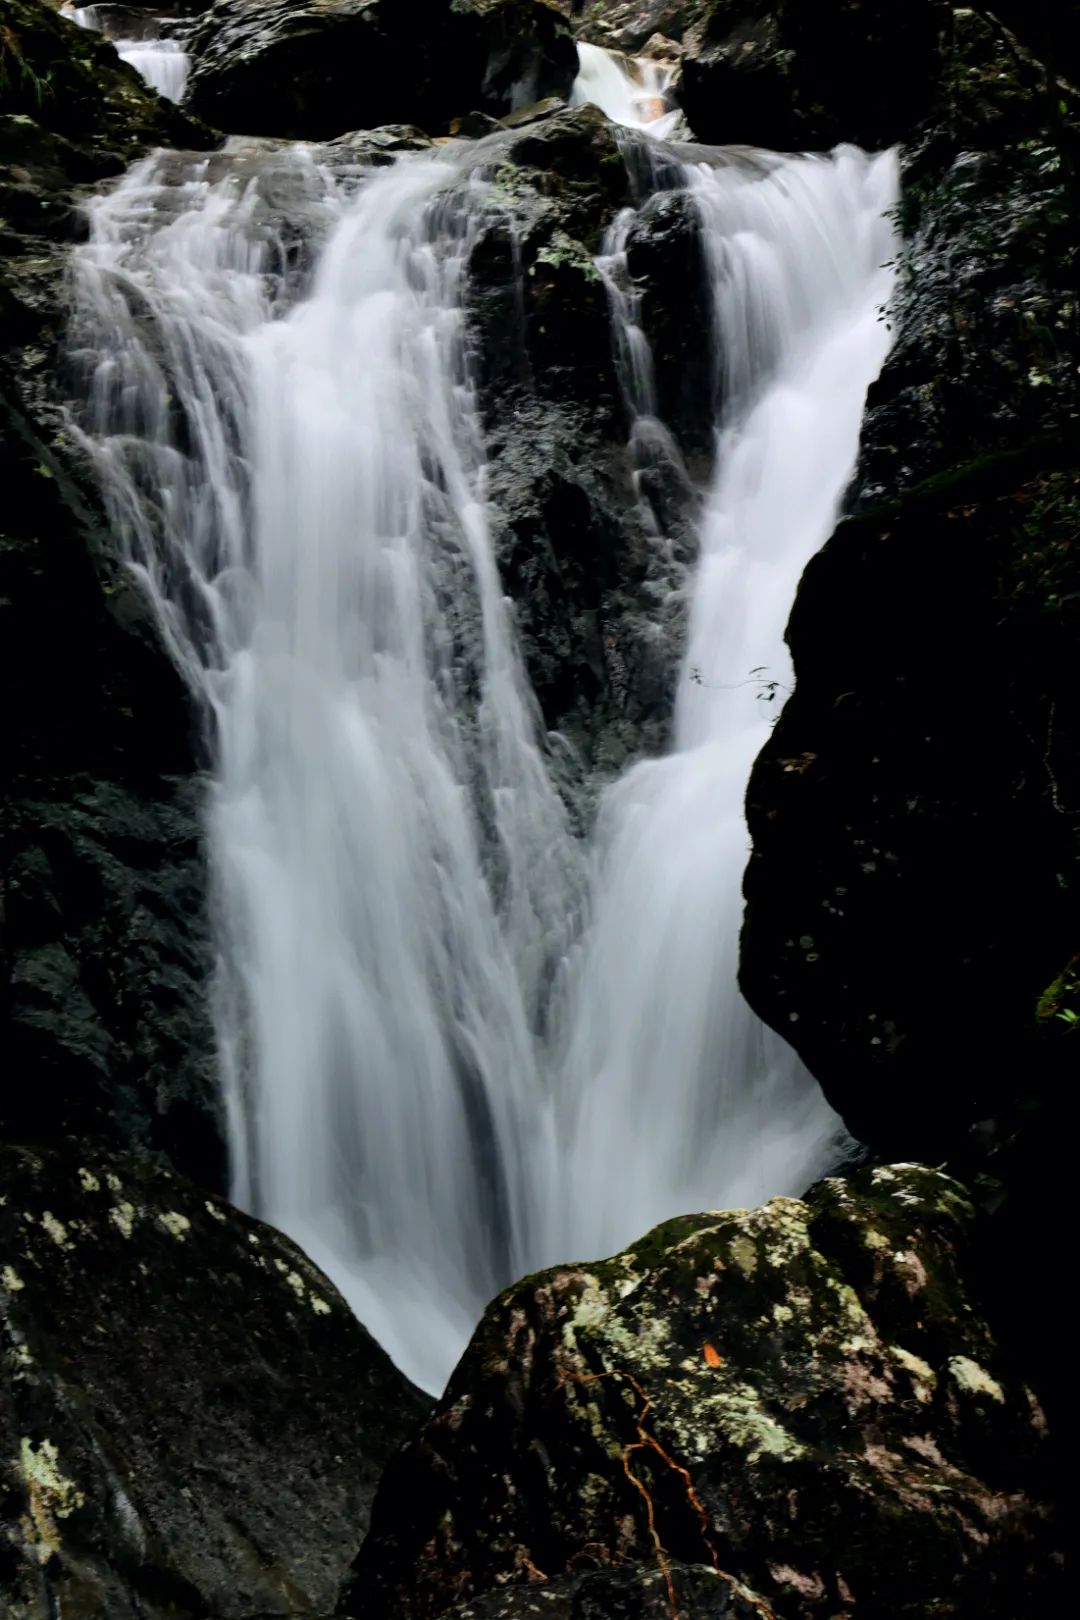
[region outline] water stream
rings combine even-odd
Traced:
[[[749,671],[788,680],[781,633],[801,567],[826,536],[855,457],[864,393],[883,360],[895,160],[842,149],[830,158],[751,157],[683,166],[704,225],[717,335],[718,471],[707,497],[671,753],[638,764],[606,794],[593,841],[579,841],[547,772],[545,744],[495,565],[488,529],[485,456],[461,298],[473,237],[498,197],[454,147],[360,178],[315,149],[234,142],[221,158],[148,158],[91,207],[91,238],[77,253],[72,355],[86,383],[84,427],[123,543],[206,710],[215,771],[208,818],[220,963],[214,996],[239,1200],[298,1237],[410,1376],[439,1387],[493,1291],[545,1263],[612,1252],[665,1215],[799,1191],[835,1151],[836,1121],[788,1049],[755,1021],[735,988],[745,780],[771,716]],[[282,224],[285,196],[317,263],[308,277]],[[632,304],[612,298],[614,337],[625,346]],[[653,408],[637,339],[643,382],[628,404],[643,419]]]
[[[110,39],[122,60],[134,68],[153,90],[172,101],[179,102],[183,97],[187,82],[190,64],[188,55],[176,39],[157,36],[155,19],[149,18],[150,29],[145,37],[136,38],[128,37],[122,32],[123,22],[118,29],[114,26],[108,7],[77,7],[67,3],[60,10],[80,27],[101,31]]]

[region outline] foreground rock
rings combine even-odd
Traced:
[[[608,1613],[566,1597],[565,1578],[610,1565],[634,1565],[681,1584],[672,1562],[719,1571],[732,1598],[701,1613],[775,1615],[784,1619],[925,1620],[926,1615],[1028,1620],[1052,1591],[1054,1570],[1040,1498],[1045,1422],[1037,1403],[998,1352],[964,1278],[973,1213],[960,1187],[938,1172],[902,1165],[821,1183],[804,1202],[780,1198],[759,1210],[684,1217],[665,1224],[609,1263],[548,1271],[507,1292],[490,1308],[430,1422],[388,1468],[347,1598],[353,1614],[420,1619],[504,1585],[520,1585],[537,1603],[501,1596],[476,1601],[476,1615],[545,1613],[546,1582],[554,1582],[556,1613]]]
[[[711,1566],[665,1562],[665,1566],[596,1570],[555,1580],[503,1587],[448,1613],[452,1620],[608,1620],[671,1620],[676,1611],[680,1620],[776,1620],[771,1611],[756,1596]]]
[[[323,0],[219,0],[196,24],[187,42],[194,61],[187,99],[191,109],[220,127],[242,133],[327,139],[353,128],[406,121],[436,132],[458,115],[478,110],[496,117],[548,95],[567,95],[577,69],[576,47],[563,17],[543,0],[438,0],[433,6],[407,0]]]
[[[223,1617],[328,1611],[364,1529],[378,1472],[427,1405],[362,1329],[330,1284],[286,1238],[177,1178],[124,1157],[62,1156],[0,1148],[0,1607],[11,1620],[44,1620],[58,1614],[129,1620],[195,1614]]]

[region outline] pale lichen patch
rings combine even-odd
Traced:
[[[80,1167],[77,1172],[80,1183],[83,1190],[89,1192],[95,1192],[100,1191],[100,1181],[92,1172],[85,1168]]]
[[[986,1396],[1001,1404],[1005,1404],[1005,1395],[999,1383],[988,1373],[972,1360],[963,1356],[954,1356],[949,1359],[949,1371],[960,1388],[969,1394]]]
[[[69,1249],[73,1246],[68,1237],[67,1230],[62,1222],[52,1215],[52,1211],[46,1210],[41,1217],[41,1224],[54,1243],[61,1249]]]
[[[120,1193],[122,1189],[122,1184],[118,1176],[111,1172],[107,1172],[105,1180],[109,1190],[116,1194]]]
[[[731,1259],[744,1276],[751,1277],[757,1269],[758,1259],[756,1246],[746,1235],[740,1233],[731,1239],[728,1247]]]
[[[210,1200],[205,1200],[205,1207],[209,1215],[215,1220],[224,1224],[227,1220],[227,1215],[215,1203]]]
[[[937,1381],[935,1372],[924,1360],[897,1345],[889,1345],[889,1353],[911,1376],[916,1397],[920,1402],[925,1404],[930,1400]]]
[[[313,1311],[318,1315],[329,1315],[331,1312],[331,1307],[328,1301],[313,1292],[309,1294],[309,1302]]]
[[[806,1447],[790,1434],[763,1409],[758,1393],[751,1385],[743,1383],[727,1390],[714,1402],[709,1403],[716,1415],[717,1424],[729,1442],[746,1451],[748,1463],[765,1454],[787,1461],[794,1461],[806,1455]]]
[[[59,1547],[60,1540],[55,1520],[67,1518],[85,1502],[84,1493],[58,1469],[58,1450],[52,1441],[44,1439],[37,1448],[29,1437],[22,1437],[20,1444],[20,1470],[27,1489],[33,1538],[38,1544],[37,1551],[40,1562],[44,1564]]]
[[[122,1202],[109,1209],[109,1218],[125,1238],[130,1238],[133,1230],[136,1212],[133,1205],[127,1202]]]
[[[0,1275],[4,1288],[11,1293],[22,1291],[26,1285],[10,1265],[5,1265]]]
[[[158,1212],[157,1219],[158,1223],[178,1241],[186,1241],[187,1235],[191,1227],[191,1221],[181,1213],[173,1211]]]

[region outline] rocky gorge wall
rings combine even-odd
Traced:
[[[0,0],[1,643],[9,713],[4,853],[3,1181],[0,1594],[18,1620],[55,1613],[248,1616],[328,1611],[361,1542],[377,1477],[394,1453],[342,1609],[354,1615],[710,1616],[922,1616],[1026,1620],[1055,1600],[1054,1453],[1043,1432],[1061,1404],[1060,1266],[1053,1243],[1068,1183],[1064,1106],[1077,1055],[1076,696],[1077,363],[1074,7],[755,3],[593,5],[571,20],[545,5],[219,5],[199,11],[190,113],[151,97],[107,45],[35,0]],[[367,162],[457,128],[494,133],[518,82],[562,98],[573,71],[571,33],[635,50],[663,34],[694,135],[784,148],[903,141],[907,174],[893,353],[871,397],[848,515],[804,577],[788,631],[798,680],[751,780],[742,985],[754,1008],[797,1047],[852,1130],[879,1159],[921,1157],[959,1176],[878,1168],[755,1212],[671,1223],[608,1264],[530,1278],[493,1305],[428,1427],[425,1407],[295,1249],[219,1201],[227,1170],[213,1075],[200,721],[129,578],[63,416],[64,271],[82,193],[154,144],[209,149],[224,130],[290,136],[321,139],[390,118],[426,127],[352,138]],[[478,242],[470,279],[499,562],[542,713],[601,780],[665,743],[681,624],[654,629],[655,601],[693,566],[697,489],[709,467],[695,225],[678,190],[660,191],[629,243],[667,417],[683,456],[649,494],[672,545],[656,558],[626,455],[627,422],[593,258],[634,177],[606,119],[555,101],[504,131],[499,178],[514,225]]]

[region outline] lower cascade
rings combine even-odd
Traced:
[[[316,146],[264,151],[237,139],[218,157],[151,156],[91,205],[91,237],[77,252],[72,357],[86,388],[82,424],[132,565],[153,597],[174,653],[203,699],[214,767],[208,814],[219,963],[213,992],[238,1202],[286,1230],[326,1270],[403,1370],[430,1390],[443,1384],[488,1297],[516,1277],[560,1260],[607,1254],[666,1216],[800,1191],[836,1155],[840,1125],[788,1048],[753,1017],[736,989],[745,782],[773,711],[761,700],[789,680],[782,631],[802,566],[827,537],[854,462],[865,393],[884,360],[897,161],[844,146],[827,158],[666,148],[664,174],[689,190],[702,225],[712,301],[718,415],[670,747],[606,787],[588,842],[556,786],[489,535],[485,456],[465,301],[475,235],[499,203],[497,138],[414,154],[362,176]],[[626,400],[638,427],[652,418],[647,348],[613,276],[617,227],[599,263],[611,290],[612,341],[637,357]],[[260,171],[293,200],[300,249],[260,200]],[[612,111],[654,129],[655,106]]]

